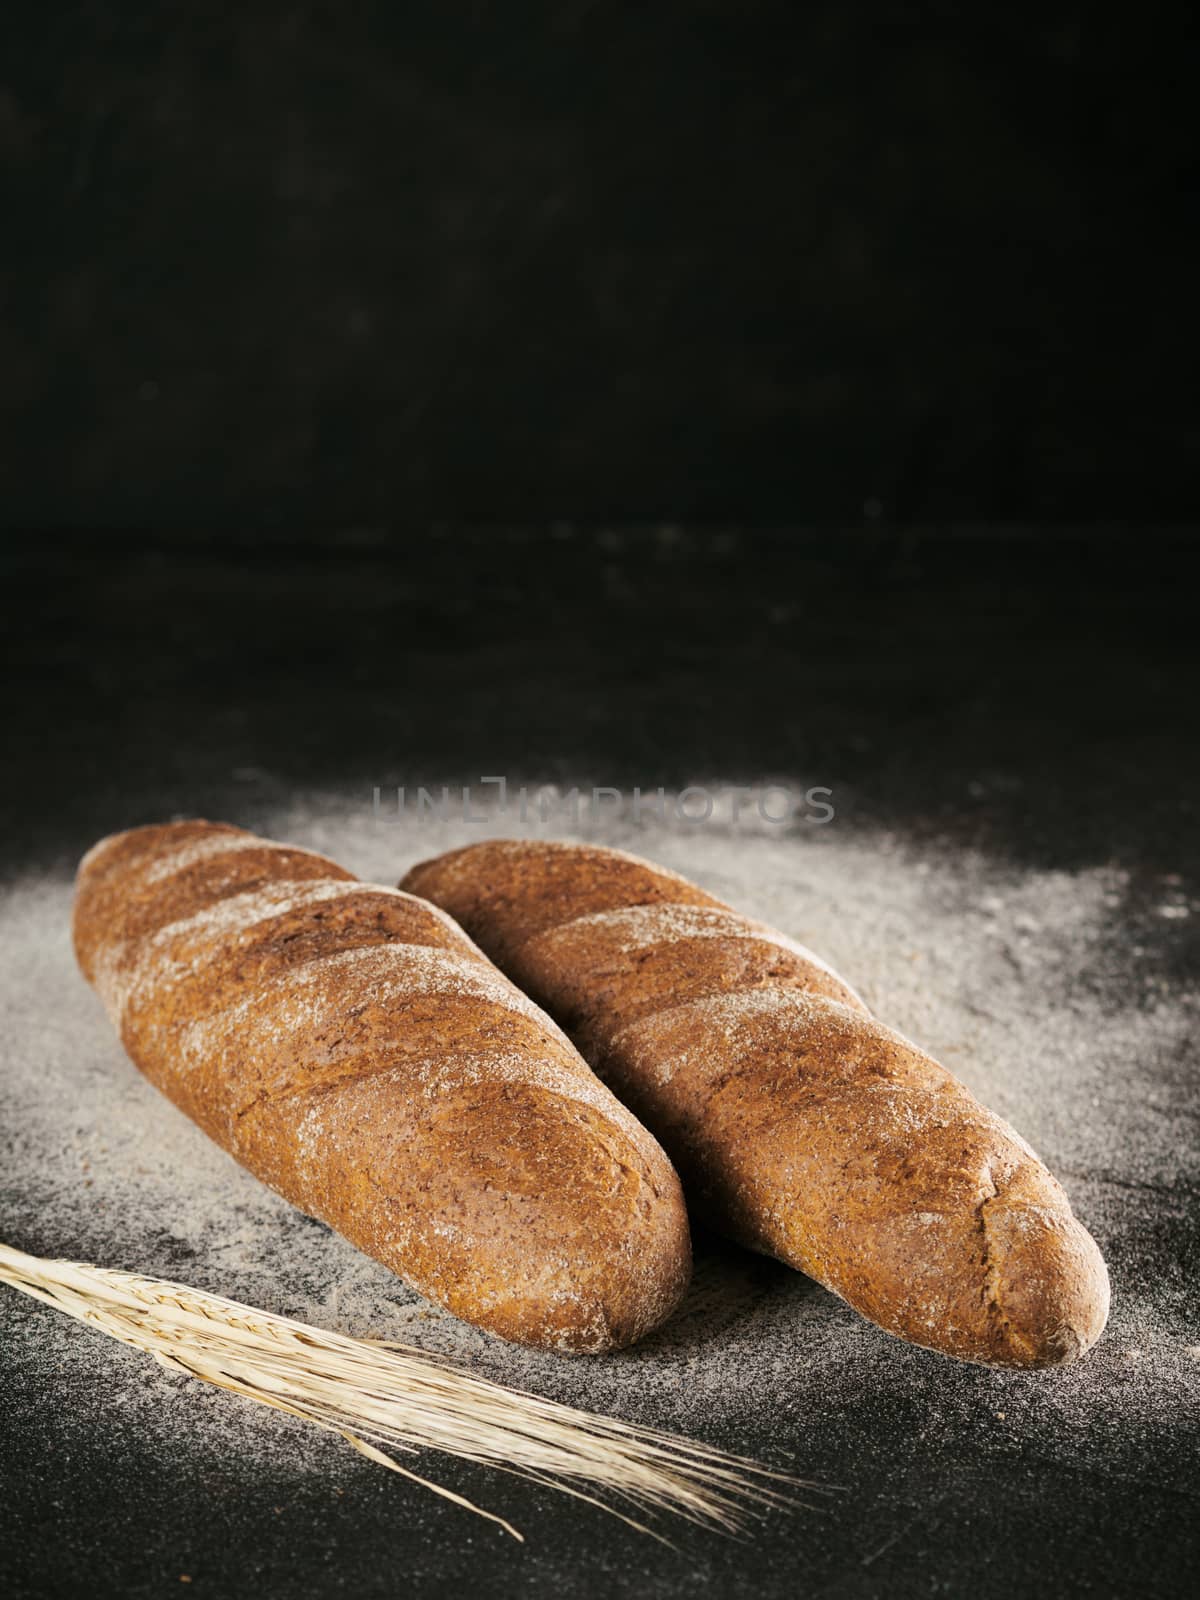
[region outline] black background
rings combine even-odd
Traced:
[[[9,524],[159,528],[663,519],[798,523],[1185,520],[1200,509],[1195,323],[1197,154],[1191,7],[1025,4],[997,7],[688,0],[641,7],[602,0],[496,3],[153,5],[93,0],[11,16],[0,76],[0,172],[4,179],[1,507]]]

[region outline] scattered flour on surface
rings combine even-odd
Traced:
[[[1042,1379],[963,1367],[888,1339],[803,1277],[743,1252],[700,1241],[695,1282],[683,1309],[658,1335],[617,1356],[568,1359],[503,1345],[422,1301],[390,1273],[268,1191],[175,1110],[130,1064],[71,955],[69,878],[26,879],[0,907],[0,1014],[4,1116],[0,1134],[0,1237],[21,1248],[165,1276],[353,1334],[409,1340],[507,1383],[639,1421],[703,1433],[717,1426],[755,1449],[774,1439],[803,1461],[805,1431],[887,1394],[915,1394],[930,1415],[1005,1414],[1007,1429],[1055,1429],[1100,1462],[1109,1429],[1164,1427],[1197,1397],[1200,1337],[1162,1238],[1172,1216],[1186,1217],[1200,1181],[1195,1071],[1190,1055],[1196,995],[1157,977],[1158,951],[1123,932],[1126,880],[1111,866],[1073,873],[1021,870],[957,848],[912,847],[893,836],[826,830],[764,834],[717,827],[683,831],[615,823],[585,836],[660,862],[815,952],[853,985],[879,1018],[930,1051],[1023,1133],[1059,1176],[1111,1261],[1114,1317],[1102,1345],[1081,1365]],[[68,1406],[76,1428],[134,1427],[161,1450],[236,1451],[283,1471],[336,1471],[337,1448],[301,1426],[185,1381],[53,1312],[0,1288],[0,1345],[46,1405]],[[363,878],[392,887],[415,861],[495,834],[545,837],[548,830],[416,818],[377,820],[359,803],[315,794],[280,812],[233,819],[279,840],[322,852]],[[1147,1207],[1158,1207],[1161,1257],[1145,1242]],[[472,1067],[448,1063],[448,1082]]]

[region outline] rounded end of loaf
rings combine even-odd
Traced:
[[[102,958],[128,905],[141,886],[141,874],[170,855],[186,850],[201,851],[225,843],[251,837],[245,831],[232,825],[193,819],[139,826],[101,837],[79,861],[72,912],[72,939],[78,965],[89,983],[95,984]]]
[[[499,1184],[471,1195],[459,1184],[460,1203],[473,1214],[472,1233],[489,1237],[491,1258],[514,1262],[516,1270],[479,1277],[473,1263],[455,1262],[452,1253],[439,1253],[439,1285],[427,1289],[451,1311],[507,1340],[563,1354],[599,1355],[632,1345],[660,1327],[678,1307],[690,1282],[692,1263],[688,1216],[678,1180],[665,1158],[648,1164],[642,1151],[607,1138],[608,1157],[598,1164],[591,1131],[579,1127],[578,1179],[546,1177],[539,1190],[527,1186],[522,1168],[506,1193]],[[560,1128],[556,1159],[570,1155],[571,1133]],[[465,1269],[455,1282],[455,1268]]]
[[[681,1195],[677,1204],[661,1201],[633,1226],[627,1216],[594,1216],[595,1231],[614,1240],[607,1250],[599,1250],[591,1228],[583,1235],[558,1234],[551,1218],[542,1238],[535,1226],[528,1244],[532,1260],[549,1263],[530,1272],[519,1285],[510,1286],[485,1312],[473,1306],[457,1312],[504,1339],[561,1354],[597,1355],[623,1349],[651,1334],[667,1320],[681,1302],[691,1276],[691,1246]],[[452,1300],[447,1298],[448,1309],[457,1310]]]
[[[1069,1211],[1031,1204],[1009,1203],[1000,1197],[986,1203],[987,1301],[994,1353],[984,1359],[993,1366],[1034,1369],[1065,1366],[1081,1358],[1097,1343],[1107,1322],[1111,1290],[1106,1264],[1093,1238]]]
[[[565,1075],[548,1059],[548,1083],[479,1079],[464,1056],[456,1064],[461,1083],[443,1082],[434,1094],[408,1092],[403,1067],[342,1081],[310,1099],[296,1144],[286,1101],[267,1101],[240,1121],[241,1156],[250,1166],[448,1311],[505,1340],[562,1353],[599,1354],[631,1344],[664,1323],[683,1297],[692,1271],[688,1220],[679,1180],[663,1153],[590,1075]]]
[[[683,904],[725,909],[714,897],[670,871],[622,851],[604,847],[544,840],[488,839],[413,865],[398,886],[404,891],[433,901],[457,920],[489,956],[503,965],[517,955],[528,940],[567,921],[632,905]]]
[[[489,1240],[483,1260],[512,1262],[514,1271],[479,1273],[476,1261],[455,1261],[453,1252],[439,1251],[440,1292],[434,1294],[453,1312],[507,1340],[564,1354],[603,1354],[629,1346],[656,1330],[676,1310],[690,1282],[692,1263],[688,1216],[678,1177],[658,1146],[635,1128],[622,1130],[623,1116],[615,1105],[599,1115],[591,1108],[517,1094],[503,1104],[491,1101],[487,1181],[478,1186],[457,1181],[455,1198],[447,1195],[437,1214],[451,1216],[457,1198],[461,1215],[471,1215],[469,1236]],[[531,1147],[542,1153],[533,1168],[526,1154]],[[508,1157],[501,1147],[512,1139]]]

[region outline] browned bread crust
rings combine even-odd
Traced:
[[[447,915],[404,892],[364,884],[319,854],[274,844],[231,826],[197,821],[136,829],[99,841],[79,868],[72,932],[80,967],[99,993],[132,1059],[156,1085],[257,1176],[458,1316],[511,1340],[566,1351],[600,1351],[626,1345],[662,1322],[681,1298],[690,1273],[690,1245],[680,1183],[659,1146],[593,1074],[557,1027],[495,969]]]
[[[871,1016],[858,996],[811,952],[739,914],[676,875],[615,850],[550,843],[493,841],[456,851],[413,868],[402,885],[448,910],[524,989],[562,1023],[607,1083],[664,1143],[698,1212],[731,1237],[809,1273],[891,1334],[961,1359],[999,1366],[1032,1367],[1069,1363],[1096,1342],[1107,1319],[1109,1288],[1105,1264],[1092,1238],[1073,1216],[1063,1189],[1014,1130],[982,1106],[944,1067]]]

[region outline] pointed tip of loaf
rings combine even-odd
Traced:
[[[1041,1207],[992,1201],[988,1207],[987,1234],[993,1266],[990,1275],[990,1310],[997,1334],[994,1365],[1031,1368],[1066,1366],[1084,1356],[1098,1341],[1108,1321],[1110,1286],[1106,1264],[1094,1239],[1069,1211],[1048,1211]]]

